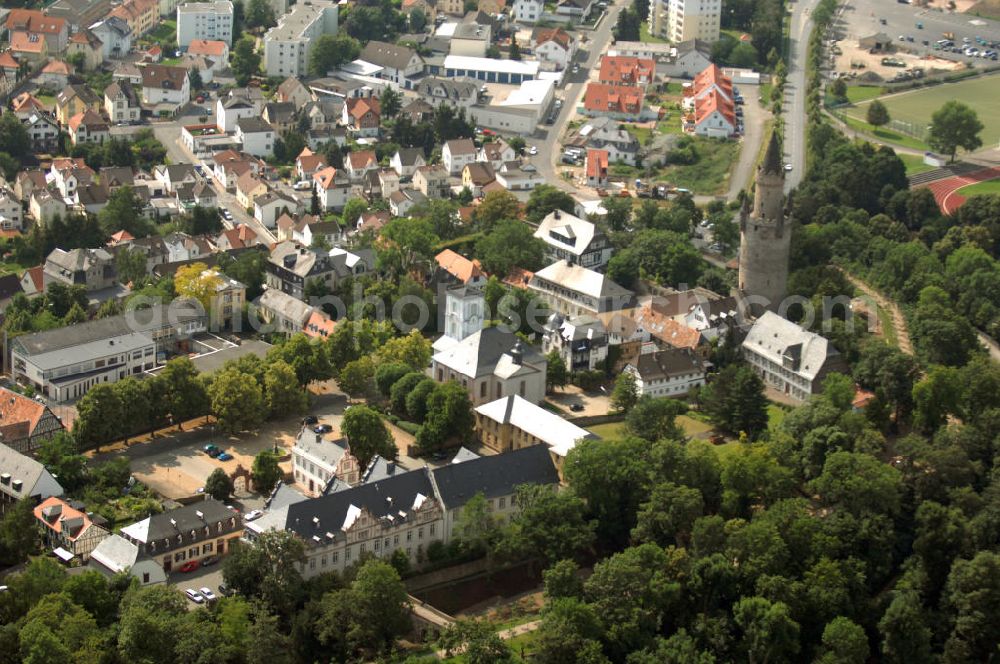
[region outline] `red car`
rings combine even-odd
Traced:
[[[200,566],[200,562],[197,560],[193,560],[185,563],[179,569],[180,572],[185,573],[191,572],[197,570]]]

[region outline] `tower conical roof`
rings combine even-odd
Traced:
[[[781,148],[777,132],[775,130],[771,135],[770,141],[763,161],[761,167],[761,171],[766,174],[770,174],[783,175],[783,170],[781,162],[782,158]]]

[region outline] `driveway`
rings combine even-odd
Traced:
[[[740,191],[749,186],[754,173],[754,169],[764,136],[764,129],[767,122],[771,117],[770,111],[766,109],[759,99],[760,89],[757,85],[740,84],[739,88],[744,100],[743,108],[744,116],[744,134],[739,158],[732,172],[726,198],[730,201],[736,200]]]
[[[181,591],[188,589],[198,590],[203,587],[209,588],[217,597],[221,597],[218,588],[223,582],[223,560],[209,567],[202,567],[195,571],[189,573],[173,572],[168,575],[167,584],[176,588]],[[186,597],[188,610],[193,610],[205,605],[195,603]]]

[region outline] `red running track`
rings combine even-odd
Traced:
[[[958,190],[968,185],[1000,178],[1000,167],[993,167],[958,176],[954,176],[940,180],[934,181],[925,186],[929,188],[943,213],[950,215],[965,203],[966,197],[958,193]]]

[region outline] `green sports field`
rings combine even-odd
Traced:
[[[948,83],[880,98],[886,106],[892,119],[918,124],[926,125],[930,123],[931,115],[947,101],[957,99],[973,108],[984,126],[981,136],[984,146],[996,146],[1000,140],[1000,76],[986,76],[951,84]],[[862,102],[847,110],[848,115],[863,119],[870,101]]]

